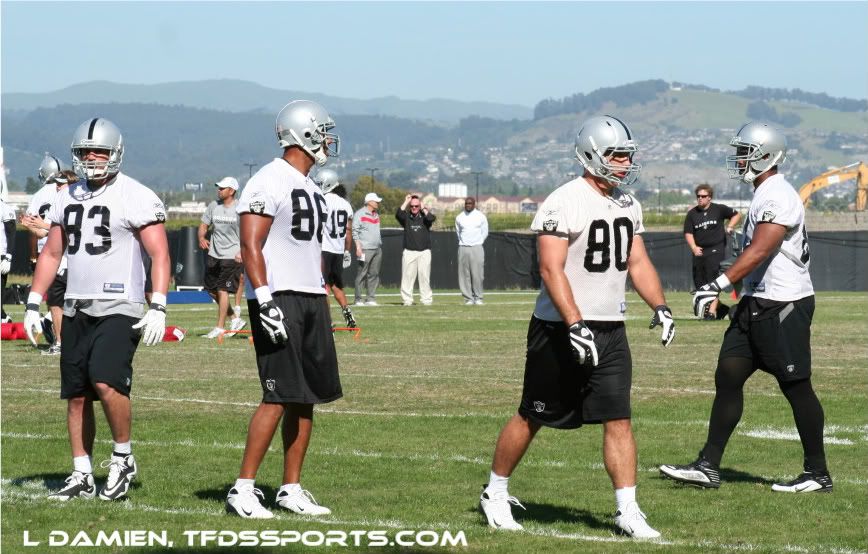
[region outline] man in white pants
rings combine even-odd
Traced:
[[[418,279],[419,284],[420,300],[423,305],[430,305],[433,301],[433,296],[430,285],[431,253],[430,227],[437,218],[422,206],[420,198],[416,195],[407,194],[404,202],[396,212],[396,219],[404,228],[402,264],[401,295],[403,303],[407,307],[413,304],[413,292],[414,282]]]
[[[467,197],[465,201],[465,210],[456,217],[455,225],[459,243],[458,264],[459,288],[465,300],[465,305],[483,305],[484,254],[483,244],[488,234],[488,222],[486,216],[475,208],[476,204],[474,197]]]

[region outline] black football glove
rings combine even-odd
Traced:
[[[675,323],[670,308],[664,304],[656,307],[649,328],[652,329],[658,326],[662,326],[662,335],[661,342],[664,347],[668,346],[673,340],[675,336]]]
[[[590,361],[593,367],[598,365],[598,354],[596,346],[594,342],[594,334],[582,319],[569,327],[569,337],[576,359],[580,365]]]
[[[260,320],[264,329],[273,343],[278,345],[283,343],[288,340],[288,335],[282,311],[272,300],[259,304],[259,310]]]

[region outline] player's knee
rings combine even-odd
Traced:
[[[627,418],[622,418],[620,419],[610,420],[603,422],[604,430],[607,434],[611,434],[621,436],[632,435],[632,430],[631,419]]]

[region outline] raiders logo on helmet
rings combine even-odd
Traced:
[[[254,201],[250,203],[250,212],[256,214],[263,214],[265,210],[265,201]]]

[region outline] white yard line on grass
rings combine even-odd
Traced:
[[[782,545],[742,542],[733,544],[710,541],[688,541],[660,539],[641,543],[645,545],[664,548],[675,547],[691,548],[706,551],[710,549],[732,551],[749,551],[768,550],[801,554],[827,553],[838,554],[865,554],[865,551],[825,546],[809,547],[788,544]],[[348,519],[303,517],[275,512],[275,520],[280,521],[308,522],[321,524],[374,529],[427,530],[449,530],[453,532],[464,531],[465,522],[417,522],[396,520],[364,519]],[[581,533],[568,533],[535,526],[526,526],[522,534],[546,538],[578,542],[632,544],[632,539],[610,535],[589,535]],[[38,502],[60,507],[57,503],[46,498],[48,490],[36,480],[14,485],[11,479],[1,479],[4,500],[22,499],[31,502]],[[189,508],[168,508],[140,503],[132,500],[125,503],[114,503],[113,507],[119,505],[128,511],[172,515],[197,515],[213,517],[229,517],[221,510]],[[468,541],[468,546],[479,546],[479,541],[473,544]]]

